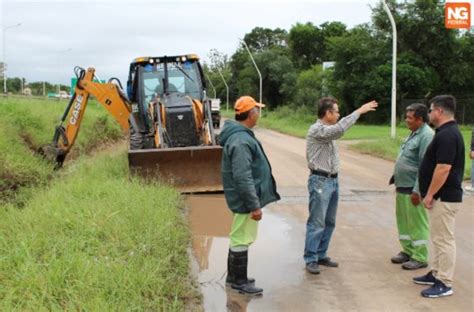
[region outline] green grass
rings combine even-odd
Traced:
[[[51,141],[54,129],[66,103],[32,100],[0,99],[0,311],[42,311],[75,310],[98,311],[182,311],[191,303],[199,303],[199,295],[189,273],[188,249],[190,236],[187,222],[181,208],[183,204],[179,193],[171,188],[129,176],[125,151],[105,151],[90,157],[87,153],[123,136],[120,128],[105,110],[91,102],[73,152],[75,158],[58,171],[53,171],[53,166],[34,153],[38,147]]]
[[[390,139],[391,129],[389,125],[366,125],[359,123],[349,129],[341,139],[344,140],[363,140],[350,146],[350,149],[366,154],[394,161],[397,157],[400,146],[410,132],[404,124],[396,126],[396,139]],[[263,111],[263,117],[259,120],[258,125],[273,130],[305,139],[309,127],[316,121],[316,115],[307,108],[293,108],[286,106],[273,111]],[[471,177],[471,160],[469,156],[471,137],[471,127],[466,126],[462,126],[461,131],[464,138],[466,151],[465,178]],[[223,115],[228,118],[234,118],[233,111],[224,111]]]
[[[42,145],[51,143],[55,127],[59,122],[67,103],[66,101],[23,100],[8,98],[0,98],[0,152],[0,200],[0,204],[6,200],[11,200],[13,196],[22,201],[22,189],[31,185],[46,184],[54,175],[51,165],[36,155],[37,149]],[[76,142],[70,154],[75,155],[84,154],[105,143],[119,139],[122,135],[120,128],[113,119],[102,107],[98,107],[92,100],[88,107]]]
[[[259,126],[274,130],[283,133],[302,138],[305,138],[309,127],[317,120],[316,115],[307,108],[299,108],[295,109],[285,106],[273,111],[263,111],[263,117],[259,119],[258,124]],[[356,140],[377,139],[385,136],[390,137],[390,126],[369,125],[359,124],[354,125],[341,139],[344,140]],[[404,127],[398,127],[397,132],[399,136],[406,136],[409,131]],[[234,118],[233,111],[223,111],[223,116],[230,118]]]
[[[70,166],[46,189],[38,188],[22,210],[7,204],[0,212],[0,311],[21,310],[31,311],[44,310],[57,310],[116,311],[146,310],[155,311],[182,310],[187,302],[196,299],[197,294],[189,278],[189,262],[187,252],[190,236],[185,217],[177,207],[183,206],[178,192],[170,188],[129,178],[125,153],[118,156],[104,156],[91,159],[80,159]]]
[[[381,136],[379,139],[360,142],[350,146],[350,148],[361,153],[370,155],[394,161],[398,154],[400,146],[405,138],[408,134],[408,130],[406,128],[401,131],[397,129],[397,139],[392,139],[387,136]],[[461,129],[465,144],[465,163],[464,178],[468,180],[471,176],[471,169],[472,161],[469,156],[470,152],[471,132],[471,128],[462,126]],[[384,127],[380,126],[380,129],[373,128],[372,131],[377,132],[384,133],[388,127]]]

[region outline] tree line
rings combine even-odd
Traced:
[[[271,110],[283,106],[308,107],[311,111],[321,96],[331,95],[339,99],[342,112],[350,112],[363,103],[375,99],[381,104],[376,114],[372,114],[367,121],[380,123],[388,121],[390,117],[391,80],[392,62],[392,28],[381,2],[372,7],[372,22],[349,28],[341,22],[328,22],[318,25],[309,22],[294,24],[289,31],[279,28],[274,29],[255,27],[244,38],[262,75],[263,83],[263,101]],[[397,110],[402,113],[408,102],[425,101],[434,95],[448,93],[456,96],[464,113],[469,105],[474,108],[474,30],[464,31],[447,29],[444,24],[444,1],[427,0],[403,1],[388,0],[388,4],[396,22],[398,35],[397,44]],[[225,102],[226,90],[218,71],[222,72],[230,87],[231,104],[239,95],[246,94],[259,98],[259,76],[242,42],[238,49],[229,57],[216,50],[210,50],[209,63],[204,66],[208,77],[214,84],[218,96]],[[324,62],[334,62],[332,68],[323,70]],[[474,122],[474,115],[468,119]]]
[[[31,91],[30,95],[35,96],[45,96],[49,93],[57,93],[58,89],[58,84],[52,84],[48,82],[32,82],[28,83],[25,78],[21,78],[15,77],[9,78],[7,77],[6,85],[8,93],[20,94],[28,87]],[[61,90],[65,90],[69,92],[71,86],[61,84]],[[0,78],[0,87],[2,93],[3,91],[3,78]],[[3,77],[3,74],[0,75]]]
[[[349,28],[341,22],[327,22],[317,25],[311,22],[297,23],[288,30],[256,27],[246,34],[243,39],[250,49],[263,78],[263,101],[271,110],[283,106],[290,106],[314,112],[314,107],[320,97],[330,95],[338,98],[342,113],[350,112],[363,103],[376,98],[380,105],[377,112],[366,117],[368,122],[382,123],[388,121],[390,117],[392,54],[392,29],[386,13],[380,2],[372,8],[372,22]],[[425,101],[435,95],[448,93],[457,96],[461,122],[474,123],[474,101],[474,30],[463,31],[446,28],[444,24],[444,1],[430,0],[400,1],[386,0],[396,21],[398,35],[397,46],[397,111],[403,113],[405,106],[415,101]],[[217,96],[225,103],[226,99],[226,87],[220,76],[222,74],[230,88],[230,105],[243,93],[259,98],[259,78],[247,51],[242,43],[230,57],[214,49],[209,52],[209,62],[204,64],[204,71],[215,87]],[[20,93],[22,82],[19,78],[9,78],[7,82],[8,90],[14,93]],[[43,82],[34,82],[27,85],[32,91],[32,95],[43,95]],[[56,92],[57,86],[45,82],[45,93]],[[208,81],[208,96],[215,96]],[[323,69],[323,64],[333,64],[332,68]],[[60,86],[64,90],[70,86]]]

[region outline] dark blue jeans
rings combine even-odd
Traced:
[[[309,217],[307,221],[304,257],[306,264],[317,261],[326,257],[327,252],[333,231],[335,227],[338,198],[338,179],[325,177],[317,175],[311,174],[308,181],[309,201]]]

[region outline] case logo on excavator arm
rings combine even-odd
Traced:
[[[83,97],[82,95],[78,95],[76,99],[76,101],[73,107],[73,109],[70,120],[70,124],[74,125],[76,124],[79,117],[80,111],[82,105]]]

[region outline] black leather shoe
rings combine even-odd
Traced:
[[[318,264],[321,265],[329,267],[338,267],[338,262],[330,260],[332,259],[328,257],[327,257],[318,260]]]
[[[399,252],[399,254],[391,258],[391,262],[396,264],[400,264],[406,262],[408,262],[410,259],[409,255],[403,252]]]
[[[306,265],[306,269],[309,273],[314,274],[320,274],[320,271],[319,266],[317,262],[312,262]]]

